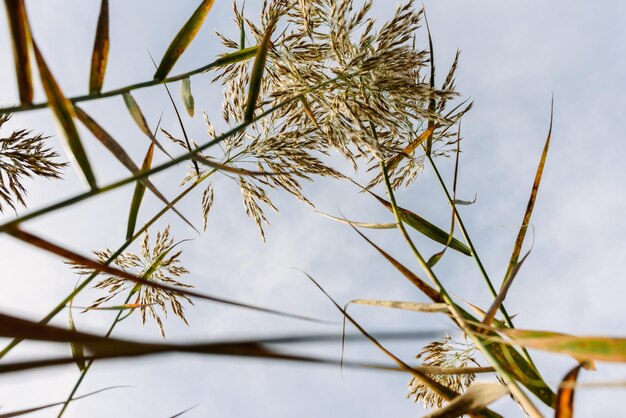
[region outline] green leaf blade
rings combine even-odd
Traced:
[[[126,240],[129,240],[133,237],[137,219],[142,200],[145,194],[146,186],[145,181],[137,181],[133,195],[130,208],[127,227]],[[154,143],[151,143],[145,156],[142,166],[141,171],[148,171],[151,167],[152,160],[154,152]]]
[[[189,77],[187,77],[182,80],[181,85],[181,92],[183,101],[187,112],[189,116],[193,118],[195,111],[195,101],[191,89],[191,82]]]
[[[171,70],[176,62],[197,34],[201,26],[214,3],[214,0],[204,0],[181,29],[170,44],[164,55],[158,68],[154,76],[155,79],[160,80],[164,79]]]

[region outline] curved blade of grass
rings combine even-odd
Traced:
[[[70,346],[72,355],[79,370],[82,371],[85,369],[84,350],[83,345],[77,342],[70,342]],[[77,332],[73,318],[72,314],[71,303],[70,304],[70,308],[68,311],[68,329],[72,332]]]
[[[505,277],[511,276],[511,271],[514,269],[518,262],[525,236],[528,228],[536,199],[544,168],[550,143],[553,123],[553,99],[551,105],[550,123],[548,133],[537,170],[530,196],[520,229],[516,238],[514,246]]]
[[[109,38],[109,9],[108,0],[101,0],[101,4],[91,61],[91,65],[89,87],[90,94],[97,94],[101,91],[105,74],[110,43]]]
[[[215,0],[203,0],[202,2],[192,15],[179,31],[170,44],[164,55],[154,76],[155,80],[163,80],[168,74],[176,62],[197,34],[213,4]]]
[[[163,152],[169,157],[172,158],[170,154],[166,151],[158,141],[150,129],[146,120],[139,106],[130,92],[125,92],[127,93],[123,93],[123,98],[127,108],[133,119],[142,132]]]
[[[244,116],[244,120],[248,122],[254,118],[254,112],[256,108],[256,104],[259,96],[269,47],[271,43],[271,38],[276,22],[274,21],[268,25],[267,30],[257,51],[255,60],[250,77],[247,102]]]
[[[129,303],[124,303],[126,304],[111,306],[85,307],[77,307],[74,309],[82,309],[82,313],[89,311],[95,310],[114,311],[133,310],[139,308],[155,305],[154,303],[149,304]]]
[[[92,190],[98,189],[95,177],[73,120],[75,115],[73,105],[64,96],[60,88],[49,69],[34,40],[32,40],[32,44],[40,75],[43,87],[57,121],[59,124],[63,133],[71,155],[74,159],[80,169],[80,172]]]
[[[197,407],[199,405],[195,405],[193,406],[188,408],[184,410],[169,417],[170,418],[177,418],[183,415]]]
[[[504,363],[495,355],[493,350],[488,347],[485,341],[476,334],[474,329],[467,322],[467,317],[470,316],[456,305],[443,285],[421,254],[413,242],[406,229],[398,206],[395,197],[384,162],[380,159],[379,163],[383,176],[386,189],[390,199],[394,215],[398,223],[398,228],[404,238],[411,249],[415,257],[428,276],[438,287],[443,301],[449,305],[451,315],[461,330],[466,333],[500,375],[503,380],[518,403],[526,413],[535,418],[541,417],[542,415],[526,394],[519,386],[516,381],[508,371],[509,362]],[[538,392],[544,391],[542,386]],[[540,380],[539,384],[546,385]],[[547,392],[552,393],[548,387]],[[530,390],[537,389],[533,386]],[[519,356],[515,350],[512,351]]]
[[[373,229],[393,229],[397,227],[397,224],[393,223],[370,223],[353,221],[333,216],[314,209],[315,212],[325,217],[336,221],[342,223],[359,227]]]
[[[189,76],[181,81],[181,93],[184,105],[190,117],[193,117],[195,112],[195,106],[194,108],[195,103],[194,98],[192,94],[191,87],[191,82]]]
[[[5,0],[6,11],[11,33],[14,62],[20,101],[23,106],[28,106],[32,104],[33,96],[32,73],[29,55],[30,36],[25,7],[24,0]]]
[[[15,417],[29,414],[57,406],[63,405],[66,402],[55,402],[57,403],[52,403],[35,407],[18,410],[4,413],[0,413],[0,418],[11,418]],[[73,401],[81,399],[95,395],[102,392],[114,389],[130,387],[128,386],[113,386],[94,391],[71,399]]]
[[[75,111],[78,118],[89,130],[100,143],[111,152],[113,156],[129,170],[133,174],[137,174],[140,170],[123,148],[116,140],[93,119],[85,112],[80,108],[76,106]],[[148,178],[142,180],[150,191],[160,200],[173,210],[176,215],[194,230],[199,233],[193,224],[181,213],[169,201],[152,183]]]
[[[450,313],[447,304],[443,303],[424,303],[412,302],[394,301],[382,300],[360,299],[349,301],[349,304],[356,304],[372,306],[405,310],[417,312],[440,313]]]
[[[404,208],[398,207],[400,216],[405,223],[423,235],[441,244],[446,245],[449,240],[449,234],[445,231],[416,214]],[[455,238],[452,238],[449,243],[449,247],[466,255],[471,257],[471,250],[464,244]],[[393,208],[391,203],[368,190],[368,192],[389,210],[393,212]]]
[[[568,355],[573,357],[580,361],[589,361],[626,362],[626,338],[616,338],[597,336],[582,337],[546,331],[507,329],[497,329],[498,332],[505,335],[510,338],[513,344],[535,349]]]
[[[453,201],[455,205],[463,206],[467,206],[472,205],[475,203],[476,203],[477,198],[477,194],[476,193],[472,201],[468,200],[454,199],[454,201]]]
[[[423,417],[426,418],[454,418],[472,414],[486,407],[497,400],[508,394],[509,392],[506,386],[500,383],[490,382],[476,382],[469,387],[462,395],[454,399],[445,406]]]
[[[579,364],[566,374],[562,381],[557,393],[557,398],[555,410],[555,418],[573,418],[575,385],[578,377],[579,372],[582,367],[583,366]]]
[[[439,126],[435,125],[430,126],[423,132],[413,141],[408,145],[399,153],[386,163],[387,170],[392,171],[395,169],[402,159],[414,152],[418,147],[431,138],[434,130]]]
[[[132,198],[128,219],[126,238],[128,240],[133,236],[138,215],[142,200],[145,193],[146,187],[145,183],[141,181],[137,181]],[[150,169],[154,152],[154,143],[151,143],[145,156],[144,159],[141,170],[146,171]]]
[[[46,251],[52,253],[81,265],[101,272],[105,272],[120,278],[128,280],[137,284],[172,292],[183,294],[187,296],[223,304],[296,319],[319,323],[326,323],[326,321],[295,314],[286,313],[278,310],[256,306],[184,289],[176,287],[165,285],[136,276],[125,271],[93,260],[78,254],[18,228],[13,228],[6,232],[24,242]]]

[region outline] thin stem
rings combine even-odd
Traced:
[[[208,71],[214,68],[232,63],[232,57],[230,61],[227,58],[233,55],[239,55],[241,60],[254,57],[256,53],[257,45],[240,51],[236,53],[216,60],[208,64],[193,70],[177,75],[172,76],[161,80],[155,79],[129,85],[109,91],[72,97],[67,99],[72,103],[76,103],[94,100],[121,95],[138,89],[150,87],[157,85],[179,81],[185,78],[204,72]],[[45,108],[49,106],[48,101],[35,104],[0,108],[0,113],[15,113]]]
[[[427,157],[430,163],[447,198],[449,205],[453,210],[454,216],[458,224],[463,236],[471,250],[473,258],[475,261],[494,299],[498,297],[498,293],[495,288],[482,262],[458,211],[451,197],[448,189],[440,173],[431,156],[427,154]],[[514,328],[514,324],[503,303],[500,306],[500,311],[503,315],[505,322],[510,328]],[[531,357],[526,348],[522,347],[522,352],[530,364],[536,369],[536,367]]]
[[[535,418],[542,418],[542,415],[515,381],[500,364],[487,348],[485,344],[477,337],[464,320],[461,313],[442,284],[414,244],[407,232],[398,208],[384,163],[380,158],[380,165],[389,197],[398,226],[400,230],[420,265],[431,281],[439,287],[441,294],[445,301],[449,306],[451,312],[460,328],[470,337],[486,358],[494,367],[505,382],[511,393],[529,415]]]

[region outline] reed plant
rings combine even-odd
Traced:
[[[618,338],[575,336],[554,332],[517,329],[505,306],[507,294],[528,255],[523,250],[551,141],[552,117],[526,208],[503,279],[489,275],[457,207],[474,203],[456,198],[459,157],[462,145],[461,122],[473,105],[456,91],[455,72],[459,64],[459,53],[442,78],[436,73],[433,46],[424,11],[412,0],[402,2],[388,21],[380,22],[371,15],[372,0],[266,0],[259,16],[249,16],[237,1],[233,10],[236,38],[217,33],[225,52],[199,68],[173,75],[174,66],[210,15],[214,0],[202,0],[161,57],[150,80],[111,90],[104,89],[109,47],[109,4],[101,0],[86,95],[66,97],[40,49],[23,0],[5,0],[20,102],[0,109],[0,129],[12,114],[46,108],[54,114],[67,150],[62,157],[46,143],[48,137],[25,128],[0,134],[0,210],[13,210],[16,214],[0,226],[0,232],[66,261],[69,275],[77,273],[80,282],[39,321],[23,319],[8,312],[1,312],[0,336],[13,339],[0,353],[0,374],[76,364],[80,372],[65,401],[0,415],[16,416],[55,407],[59,418],[67,411],[92,366],[114,358],[131,358],[172,352],[254,358],[260,361],[299,362],[407,373],[408,397],[431,410],[429,417],[475,416],[498,417],[489,404],[508,395],[528,416],[541,417],[539,402],[553,410],[556,417],[572,417],[576,379],[581,369],[592,370],[595,361],[626,362],[626,340]],[[338,315],[389,358],[391,363],[358,363],[300,354],[291,346],[332,340],[332,336],[321,334],[185,343],[148,343],[115,337],[115,326],[130,316],[140,316],[142,324],[153,320],[164,339],[168,312],[186,323],[185,313],[199,299],[304,321],[324,322],[316,318],[195,291],[181,258],[186,242],[175,241],[173,229],[154,230],[155,221],[176,217],[196,230],[206,229],[212,206],[220,200],[214,177],[221,174],[240,189],[244,211],[255,224],[262,240],[269,224],[266,211],[278,209],[271,195],[284,192],[314,208],[316,203],[304,194],[303,182],[326,178],[348,183],[389,212],[388,223],[350,220],[339,214],[318,213],[354,230],[380,256],[371,262],[388,263],[423,294],[425,301],[399,301],[356,299],[340,305],[311,275],[305,274],[336,307]],[[127,185],[135,185],[127,209],[126,239],[117,247],[73,251],[32,230],[28,223]],[[424,344],[414,361],[402,360],[347,312],[353,303],[387,309],[400,309],[445,317],[459,332]],[[149,145],[142,163],[135,163],[118,140],[82,108],[82,103],[119,96]],[[452,251],[472,259],[494,301],[483,308],[460,298],[433,269]],[[397,199],[397,189],[411,187],[423,170],[431,170],[450,209],[450,225],[437,226]],[[26,209],[28,198],[24,178],[60,180],[70,165],[83,176],[85,190],[38,209]],[[185,118],[197,118],[192,79],[206,77],[223,89],[222,114],[203,114],[207,136],[197,143],[187,134]],[[182,134],[149,126],[134,93],[139,89],[166,87]],[[104,185],[95,175],[97,160],[88,158],[77,125],[82,124],[130,173],[121,179]],[[558,388],[548,385],[528,352],[529,348],[573,357],[579,364],[566,374]],[[8,361],[1,359],[28,339],[69,345],[72,356]],[[403,264],[362,231],[371,229],[392,229],[422,270],[416,272]],[[169,199],[150,179],[183,163],[189,167],[177,196]],[[107,331],[99,333],[78,332],[74,321],[99,309],[118,313]],[[200,219],[187,219],[176,207],[195,188],[201,188]],[[143,225],[137,224],[146,192],[153,194],[164,206]],[[74,299],[91,286],[100,295],[78,315],[72,313]],[[448,185],[438,168],[441,157],[455,160],[454,180]],[[413,239],[417,233],[441,245],[440,251],[428,256]],[[36,65],[46,99],[34,101],[33,76]],[[337,154],[355,169],[350,176],[332,164]],[[54,317],[69,312],[67,330],[48,324]],[[169,88],[178,83],[184,109],[179,109]],[[381,336],[416,339],[420,336],[407,333]],[[163,163],[152,163],[155,152],[168,157]],[[173,156],[166,150],[172,146],[180,151]],[[477,373],[491,378],[476,382]],[[356,181],[367,176],[367,185]],[[138,240],[138,251],[130,250]],[[344,341],[355,337],[344,333]]]

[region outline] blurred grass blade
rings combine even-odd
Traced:
[[[575,386],[580,370],[583,366],[579,364],[566,374],[562,381],[557,393],[557,400],[555,410],[555,418],[573,418],[574,400],[574,396]]]
[[[76,116],[83,124],[102,145],[109,150],[114,157],[121,163],[134,175],[139,172],[139,168],[133,161],[120,144],[91,117],[79,107],[75,107]],[[155,196],[175,212],[175,214],[195,231],[198,232],[194,225],[179,211],[172,204],[152,183],[148,178],[142,180]]]
[[[342,223],[359,227],[371,229],[393,229],[397,227],[397,223],[369,223],[353,221],[333,216],[314,209],[315,212],[325,217],[336,221]]]
[[[505,278],[498,294],[485,316],[483,321],[486,325],[490,325],[494,319],[497,312],[500,308],[507,295],[510,288],[514,280],[522,265],[530,253],[530,251],[524,255],[524,256],[509,272],[509,273]]]
[[[465,206],[474,205],[472,204],[476,203],[477,197],[476,193],[472,201],[467,200],[455,199],[453,201],[455,205]]]
[[[213,4],[215,0],[203,0],[202,2],[189,19],[180,30],[170,44],[164,55],[154,76],[155,80],[163,80],[171,70],[176,62],[197,34]]]
[[[454,237],[449,241],[450,234],[414,213],[401,207],[398,207],[400,216],[404,222],[425,236],[439,243],[444,245],[448,244],[449,247],[466,255],[471,257],[471,250],[464,244]],[[393,208],[390,202],[369,191],[367,191],[389,210],[393,212]]]
[[[275,315],[301,320],[318,323],[327,323],[325,321],[301,315],[293,314],[284,312],[274,309],[262,307],[205,294],[178,287],[166,285],[152,281],[147,280],[129,273],[121,269],[110,266],[80,255],[76,253],[37,236],[15,227],[6,230],[7,233],[18,239],[31,245],[74,262],[80,265],[100,272],[104,272],[137,284],[163,290],[218,303]]]
[[[29,414],[62,405],[66,402],[63,401],[29,408],[4,413],[0,413],[0,418],[11,418],[15,417]],[[94,391],[81,396],[75,397],[70,400],[74,401],[95,395],[102,392],[114,389],[124,388],[129,386],[113,386]]]
[[[248,91],[248,95],[244,117],[245,122],[249,122],[253,120],[257,102],[260,93],[268,51],[271,43],[271,38],[276,22],[273,21],[268,24],[266,32],[261,43],[258,48],[255,60],[250,77],[250,82]]]
[[[84,178],[93,191],[97,188],[95,177],[73,120],[75,113],[72,103],[65,98],[60,88],[49,69],[34,40],[32,40],[32,44],[40,75],[43,87],[53,112],[61,128],[71,155],[75,160]]]
[[[550,123],[548,133],[537,170],[530,196],[520,229],[517,236],[507,270],[505,277],[510,276],[511,270],[514,269],[518,262],[524,240],[530,221],[536,199],[544,168],[550,143],[553,124],[553,99],[551,105]]]
[[[186,110],[190,117],[193,117],[195,112],[194,104],[195,104],[194,98],[192,94],[191,87],[191,82],[189,77],[187,77],[182,80],[181,85],[181,91],[182,97]]]
[[[15,68],[20,101],[22,105],[28,105],[32,104],[33,96],[32,73],[29,53],[30,35],[25,7],[24,0],[5,0],[5,4],[8,21],[10,27]]]
[[[145,118],[139,106],[130,92],[123,93],[123,98],[127,108],[129,111],[133,119],[142,132],[164,153],[171,158],[171,156],[162,146],[151,131]]]
[[[137,181],[134,191],[131,203],[129,214],[127,227],[126,240],[130,240],[134,234],[135,227],[140,207],[145,193],[146,187],[145,183],[141,181]],[[145,156],[142,166],[141,171],[146,171],[150,169],[154,152],[154,143],[151,143]]]
[[[450,313],[447,304],[443,303],[423,303],[413,302],[393,301],[381,300],[361,299],[351,300],[350,304],[357,304],[380,307],[407,310],[417,312],[440,313]]]
[[[139,308],[146,307],[154,305],[154,303],[149,304],[131,303],[126,303],[126,304],[111,306],[86,307],[77,309],[83,309],[82,313],[89,311],[95,310],[114,311],[133,310]]]
[[[77,342],[70,342],[70,346],[72,355],[78,368],[82,372],[85,368],[84,349],[83,345]],[[72,309],[71,310],[72,305],[70,301],[70,308],[68,311],[68,329],[72,332],[77,332],[74,321],[73,322]]]
[[[498,332],[503,334],[510,338],[513,344],[535,349],[547,351],[571,356],[580,361],[626,362],[626,338],[616,338],[596,336],[582,337],[552,332],[544,331],[509,329],[497,329]]]
[[[472,414],[486,407],[493,402],[508,394],[509,392],[506,386],[500,383],[490,382],[476,382],[469,387],[465,393],[449,402],[446,406],[435,411],[423,417],[426,418],[454,418]]]
[[[373,247],[388,261],[404,276],[430,299],[436,303],[445,303],[440,293],[434,289],[406,267],[374,243],[357,229],[353,227],[354,230],[366,241]]]
[[[102,88],[106,69],[110,42],[109,39],[109,9],[108,0],[101,0],[101,4],[91,61],[91,65],[89,87],[90,94],[99,94]]]
[[[188,408],[169,417],[170,418],[177,418],[183,415],[197,407],[199,405],[195,405],[193,406]]]

